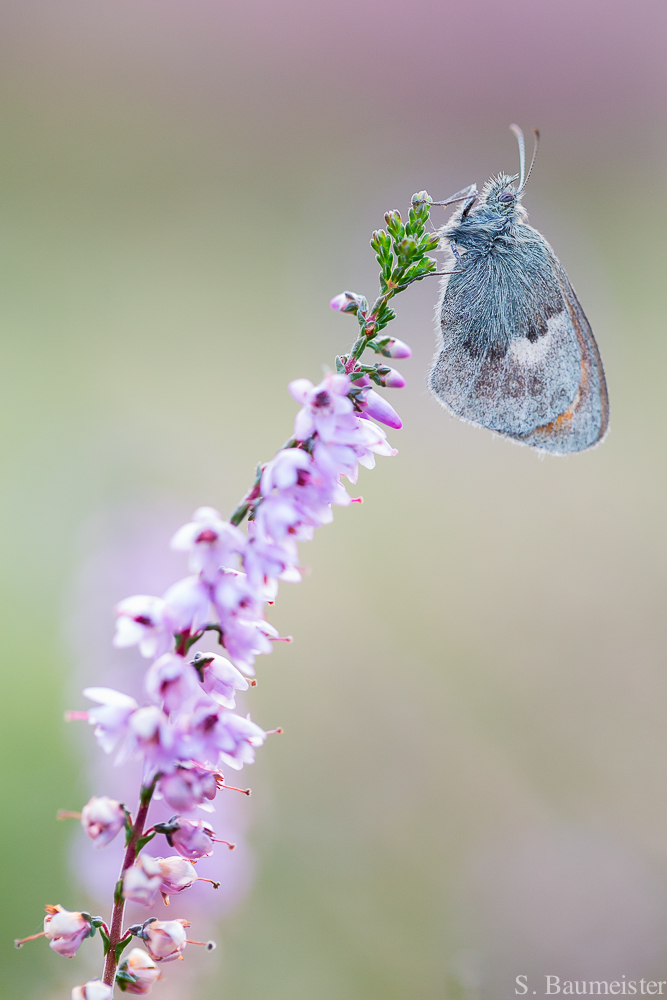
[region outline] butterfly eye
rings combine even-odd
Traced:
[[[499,201],[503,203],[507,204],[514,201],[515,197],[514,193],[506,189],[499,197]]]

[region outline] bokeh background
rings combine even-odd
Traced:
[[[567,267],[597,334],[611,386],[612,431],[603,448],[564,460],[545,459],[449,419],[425,391],[437,288],[425,281],[400,297],[394,333],[413,345],[408,388],[393,396],[406,425],[389,436],[401,453],[359,480],[364,506],[347,509],[302,552],[313,573],[298,587],[284,586],[272,620],[297,640],[265,661],[248,705],[261,725],[285,727],[244,775],[255,794],[228,818],[246,845],[226,874],[226,898],[201,913],[220,949],[170,966],[155,996],[193,1000],[502,1000],[513,995],[518,974],[543,994],[545,973],[571,979],[667,978],[667,545],[664,407],[667,364],[665,309],[667,10],[662,0],[383,0],[246,0],[0,0],[0,613],[2,638],[0,997],[59,998],[97,969],[99,943],[91,942],[68,964],[40,942],[16,953],[11,940],[39,929],[44,902],[96,906],[89,848],[54,811],[81,808],[102,774],[90,732],[62,725],[63,708],[82,708],[81,684],[139,664],[109,653],[114,601],[176,579],[183,565],[166,550],[170,534],[203,502],[230,513],[253,471],[288,435],[295,408],[285,389],[289,378],[317,376],[354,337],[354,320],[328,311],[328,298],[346,287],[372,295],[377,273],[367,239],[388,208],[405,209],[414,190],[442,197],[518,162],[509,122],[541,126],[544,144],[524,203]]]

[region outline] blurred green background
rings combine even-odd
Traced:
[[[517,163],[509,122],[541,126],[544,144],[524,203],[565,264],[596,332],[609,376],[613,430],[601,449],[564,460],[545,459],[448,418],[425,391],[437,288],[425,281],[400,297],[394,333],[413,345],[406,389],[392,396],[406,426],[388,436],[401,454],[359,477],[364,506],[347,509],[301,553],[313,572],[299,587],[284,586],[271,620],[297,640],[264,663],[249,706],[259,723],[287,730],[263,751],[247,779],[256,793],[247,806],[258,871],[252,893],[220,924],[218,962],[195,986],[171,965],[155,996],[261,1000],[504,1000],[522,973],[541,995],[546,973],[572,979],[667,978],[667,771],[665,377],[666,8],[661,2],[425,0],[299,2],[0,0],[0,506],[0,610],[4,640],[0,769],[3,808],[0,929],[1,998],[68,997],[99,945],[67,964],[41,942],[16,953],[11,940],[39,929],[44,902],[82,905],[72,883],[68,845],[73,830],[52,822],[56,808],[86,801],[89,755],[61,718],[64,707],[79,707],[66,628],[81,571],[98,543],[96,524],[113,523],[117,510],[174,511],[163,540],[201,503],[229,512],[248,485],[256,461],[268,459],[288,434],[295,410],[285,385],[293,377],[317,378],[354,336],[354,320],[329,312],[328,299],[345,287],[372,295],[377,273],[367,239],[388,208],[405,209],[416,189],[441,197]],[[93,627],[107,643],[112,627],[110,610]],[[92,646],[89,671],[107,654]]]

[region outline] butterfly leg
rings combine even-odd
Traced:
[[[476,184],[472,184],[458,192],[454,195],[444,200],[429,202],[433,206],[445,206],[468,199],[472,199],[471,204],[476,200],[477,194],[477,188]]]
[[[449,248],[452,252],[456,260],[458,267],[462,267],[462,260],[456,244],[454,241],[449,241]]]

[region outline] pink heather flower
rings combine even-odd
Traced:
[[[173,772],[162,777],[159,782],[159,792],[168,804],[179,812],[188,812],[214,799],[217,791],[216,772],[194,765],[186,765],[182,764]]]
[[[109,688],[99,687],[90,687],[83,691],[84,696],[99,703],[99,707],[91,709],[88,713],[88,723],[95,726],[94,734],[103,750],[107,753],[111,753],[125,735],[127,731],[128,722],[132,714],[138,707],[137,703],[133,698]]]
[[[262,618],[265,595],[262,585],[258,586],[250,581],[247,574],[233,571],[224,571],[219,576],[213,592],[213,603],[223,624],[231,616],[238,616],[250,618]]]
[[[189,699],[198,695],[200,690],[197,681],[197,673],[183,656],[173,653],[166,653],[152,664],[147,672],[144,686],[148,697],[156,704],[162,703],[165,712],[170,713],[178,711]]]
[[[387,338],[381,337],[377,340],[386,356],[397,359],[404,359],[412,356],[412,350],[407,344],[397,338],[389,337]]]
[[[313,469],[312,457],[301,448],[290,448],[279,451],[270,462],[266,464],[263,470],[261,480],[261,493],[265,498],[274,489],[285,490],[295,486],[303,486],[311,481]]]
[[[153,904],[161,886],[162,876],[162,869],[158,861],[149,855],[141,853],[133,866],[126,871],[123,880],[123,896],[126,900],[130,900],[148,907]]]
[[[385,431],[371,421],[355,417],[353,426],[340,434],[337,443],[327,444],[316,440],[314,450],[314,459],[317,465],[329,474],[345,474],[352,483],[356,483],[358,476],[358,463],[371,470],[375,465],[375,455],[392,456],[398,453],[387,443]]]
[[[254,763],[255,758],[255,748],[263,746],[267,733],[250,720],[249,714],[246,718],[227,712],[220,717],[220,725],[216,732],[216,743],[223,761],[236,770],[241,770],[244,764]]]
[[[160,866],[162,879],[159,891],[167,895],[179,892],[192,886],[198,879],[197,873],[191,862],[183,857],[176,856],[172,857],[155,859]]]
[[[195,670],[200,676],[202,688],[212,698],[220,704],[229,709],[233,709],[235,705],[235,690],[248,690],[250,684],[237,668],[227,659],[218,654],[212,653],[197,652],[191,663]]]
[[[329,523],[325,511],[329,510],[329,504],[347,505],[351,500],[339,481],[337,474],[325,474],[314,462],[311,456],[302,449],[292,448],[278,452],[274,459],[265,466],[261,481],[261,494],[264,499],[258,510],[274,492],[281,496],[287,495],[300,505],[317,525]]]
[[[154,983],[162,977],[154,962],[143,949],[137,948],[131,950],[120,966],[118,980],[120,986],[125,992],[136,995],[145,995],[150,992]]]
[[[64,957],[73,957],[84,939],[91,935],[92,926],[89,917],[79,912],[65,910],[60,904],[53,906],[47,904],[43,928],[45,936],[50,940],[50,947]]]
[[[202,819],[195,820],[178,817],[178,828],[167,836],[171,846],[184,858],[197,859],[210,856],[213,852],[213,842],[215,838],[215,832],[210,824]]]
[[[127,737],[116,761],[119,765],[134,756],[142,756],[157,769],[169,769],[173,763],[174,734],[166,715],[158,706],[150,705],[137,709],[128,719]]]
[[[221,567],[235,568],[238,555],[242,553],[246,543],[246,538],[239,528],[224,520],[218,511],[210,507],[201,507],[195,511],[192,521],[180,528],[172,538],[171,547],[176,550],[190,552],[189,567],[194,573],[201,573],[205,580],[212,582]]]
[[[181,957],[186,945],[186,927],[190,926],[189,921],[180,919],[179,920],[163,921],[155,920],[144,925],[143,936],[149,953],[152,959],[157,962],[166,962],[175,960]]]
[[[244,718],[233,713],[224,711],[214,701],[202,700],[194,708],[192,713],[179,719],[178,739],[183,755],[187,752],[190,757],[215,761],[220,758],[236,770],[241,770],[244,764],[254,762],[256,747],[262,746],[267,734],[248,717]]]
[[[115,610],[118,616],[113,644],[117,649],[138,645],[142,655],[148,658],[159,656],[171,648],[173,644],[173,636],[165,620],[164,611],[164,602],[161,598],[144,595],[136,595],[120,601]]]
[[[273,548],[268,542],[254,549],[253,545],[248,546],[243,559],[249,559],[253,574],[252,582],[246,574],[226,572],[220,575],[214,591],[214,602],[222,627],[224,645],[234,665],[250,676],[254,675],[254,664],[256,655],[272,653],[272,645],[269,637],[278,637],[278,631],[263,619],[263,602],[276,595],[267,570],[275,568]],[[271,558],[264,562],[266,546],[270,547]],[[285,564],[284,560],[277,565],[278,570]]]
[[[402,421],[398,414],[390,404],[378,393],[374,389],[367,388],[358,399],[358,404],[362,409],[364,413],[395,429],[403,428]]]
[[[210,611],[210,599],[209,590],[205,583],[196,576],[189,576],[171,586],[164,595],[165,609],[165,617],[168,622],[173,633],[180,633],[186,631],[195,632],[203,625],[209,621]]]
[[[81,814],[81,824],[85,832],[93,841],[95,847],[102,848],[112,841],[124,826],[125,822],[125,813],[121,803],[106,796],[93,796],[83,808]]]
[[[295,418],[294,437],[299,441],[304,441],[315,432],[325,441],[332,440],[335,434],[337,421],[339,417],[352,413],[353,405],[347,394],[350,388],[350,380],[347,375],[329,373],[316,387],[307,379],[297,379],[289,383],[288,387],[291,395],[302,407]]]
[[[111,1000],[113,988],[98,979],[94,979],[82,985],[73,988],[71,994],[71,1000]]]
[[[330,300],[330,308],[336,311],[345,312],[356,312],[364,297],[352,292],[346,291],[336,296]]]
[[[224,624],[224,645],[233,663],[247,675],[252,677],[255,673],[254,663],[257,655],[267,655],[273,652],[272,638],[278,638],[279,634],[277,629],[269,623],[262,619],[249,619],[238,617],[230,617]]]
[[[308,509],[299,502],[297,498],[286,493],[279,493],[264,499],[255,512],[256,534],[260,528],[266,537],[278,544],[288,539],[298,541],[309,541],[313,538],[315,526],[319,526],[318,521]],[[324,505],[320,514],[323,519],[321,523],[328,523],[334,518],[329,505]]]
[[[270,541],[256,520],[249,523],[249,543],[244,554],[243,565],[252,586],[258,589],[258,594],[270,579],[279,579],[285,582],[300,582],[301,576],[297,568],[298,562],[298,551],[295,538],[284,537],[280,543]]]

